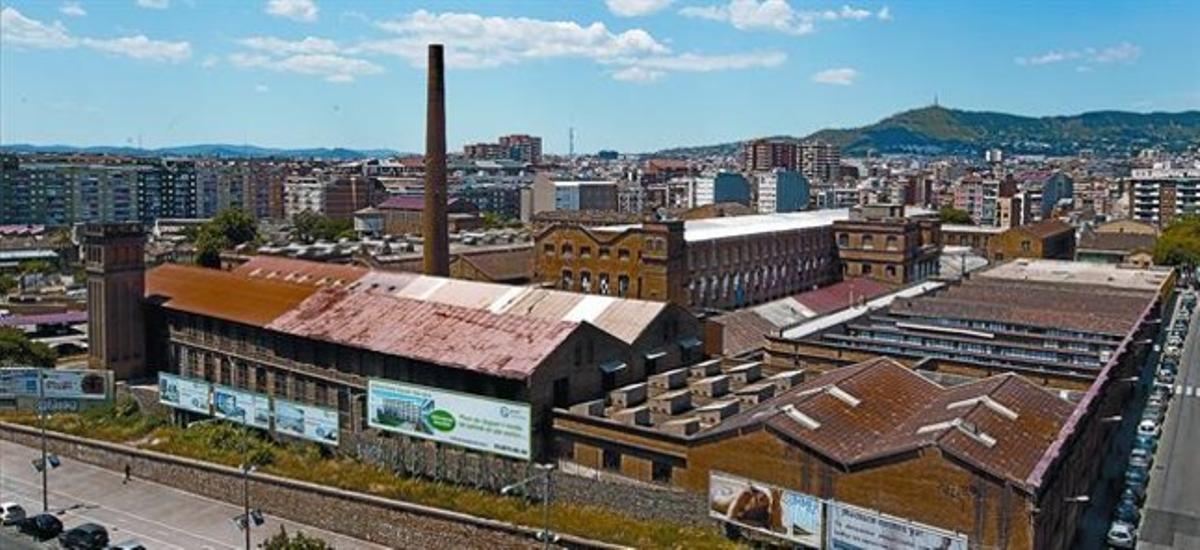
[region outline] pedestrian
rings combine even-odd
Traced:
[[[123,484],[127,484],[131,478],[131,467],[127,462],[124,467],[124,475]]]

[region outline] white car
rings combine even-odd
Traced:
[[[18,504],[13,502],[0,503],[0,522],[3,525],[13,525],[25,519],[26,513],[24,509]]]
[[[1136,534],[1132,525],[1127,523],[1118,521],[1113,523],[1107,535],[1107,541],[1109,545],[1119,548],[1134,548],[1136,545]]]
[[[1137,429],[1138,435],[1153,437],[1157,437],[1159,434],[1160,428],[1157,422],[1150,420],[1142,420],[1138,425]]]

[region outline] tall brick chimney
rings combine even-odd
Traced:
[[[447,210],[446,139],[445,118],[443,45],[430,44],[428,50],[427,112],[424,194],[424,209],[422,220],[424,273],[428,275],[449,276],[449,248]]]

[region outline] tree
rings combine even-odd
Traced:
[[[306,211],[300,213],[293,217],[293,237],[306,243],[310,243],[320,240],[333,241],[341,238],[354,236],[352,221],[334,219],[327,216]]]
[[[17,286],[17,281],[13,277],[6,275],[0,275],[0,296],[6,295],[12,292]]]
[[[240,244],[257,240],[258,236],[256,219],[248,213],[238,208],[230,208],[221,211],[211,220],[198,228],[194,233],[195,260],[198,265],[213,268],[219,268],[221,264],[220,257],[221,251],[234,247]]]
[[[947,224],[960,224],[973,225],[973,221],[970,215],[967,211],[950,207],[944,207],[939,210],[939,213],[942,223]]]
[[[1188,216],[1175,221],[1163,231],[1156,244],[1154,254],[1154,262],[1161,265],[1195,265],[1200,264],[1200,216]]]
[[[47,275],[55,272],[56,268],[54,264],[46,260],[40,259],[22,261],[19,265],[19,270],[23,275],[38,274]]]
[[[45,344],[31,341],[21,330],[11,327],[0,327],[0,365],[29,366],[48,368],[54,367],[57,357],[55,351]]]
[[[298,532],[290,536],[282,525],[279,532],[262,543],[259,547],[265,550],[333,550],[333,547],[321,539],[308,536],[301,532]]]

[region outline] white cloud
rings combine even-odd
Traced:
[[[330,82],[346,83],[354,81],[357,77],[383,73],[383,67],[366,60],[333,54],[301,54],[278,58],[257,54],[235,53],[228,58],[232,64],[241,68],[261,68],[274,71],[321,77]]]
[[[1068,61],[1078,61],[1089,64],[1126,63],[1131,63],[1140,57],[1142,49],[1138,46],[1125,41],[1115,45],[1099,49],[1090,47],[1079,50],[1056,50],[1030,56],[1017,57],[1013,60],[1019,65],[1026,66],[1035,66],[1048,65]]]
[[[452,67],[467,68],[492,67],[517,63],[525,60],[574,57],[600,60],[628,56],[664,54],[670,50],[643,29],[633,29],[618,33],[597,22],[584,26],[572,21],[553,21],[519,17],[486,17],[471,13],[435,13],[419,10],[402,18],[378,23],[380,28],[399,35],[399,39],[363,42],[357,48],[368,52],[399,55],[417,67],[426,62],[426,43],[446,43],[447,64]]]
[[[265,11],[269,14],[302,22],[313,22],[317,20],[319,10],[314,0],[268,0]]]
[[[140,60],[163,62],[179,62],[191,57],[191,44],[186,41],[171,42],[151,39],[144,35],[109,38],[72,37],[62,22],[56,21],[50,25],[24,16],[14,8],[5,7],[0,12],[0,43],[19,49],[67,49],[81,46],[87,48]]]
[[[75,17],[82,17],[87,15],[86,10],[81,6],[79,2],[75,2],[65,2],[60,6],[58,11],[66,16]]]
[[[740,30],[747,31],[765,30],[795,35],[804,35],[815,31],[817,21],[863,21],[872,17],[872,11],[844,4],[839,10],[832,9],[821,11],[802,11],[794,9],[787,0],[730,0],[726,5],[689,6],[681,9],[679,13],[683,16],[725,22]],[[876,16],[881,20],[890,20],[891,15],[885,6]]]
[[[259,83],[254,86],[254,91],[257,93],[267,93],[270,89],[268,85],[261,83]]]
[[[889,7],[885,6],[878,11],[876,15],[879,20],[886,21],[892,21],[892,16]]]
[[[143,35],[108,39],[82,38],[81,43],[85,46],[97,50],[141,60],[176,63],[188,59],[191,55],[191,46],[187,41],[175,42],[153,40]]]
[[[860,74],[856,69],[842,67],[844,68],[833,68],[817,72],[811,77],[812,81],[821,84],[847,86],[854,84]]]
[[[219,63],[219,58],[214,55],[207,55],[201,64],[202,68],[209,69],[216,67]]]
[[[335,41],[310,36],[298,41],[292,41],[271,37],[257,36],[239,40],[238,43],[249,48],[277,55],[331,53],[337,53],[340,49]]]
[[[635,17],[648,15],[659,11],[671,4],[673,0],[604,0],[608,8],[614,15],[622,17]]]
[[[39,21],[25,17],[16,9],[9,7],[4,7],[0,12],[0,42],[18,49],[59,49],[75,47],[77,43],[69,34],[64,25],[56,20],[53,24],[45,24]]]
[[[654,70],[638,66],[631,66],[619,70],[612,73],[612,76],[615,80],[627,82],[642,83],[651,83],[659,80],[666,74],[662,71]]]
[[[140,7],[150,9],[164,9],[169,8],[170,0],[136,0],[136,4]]]

